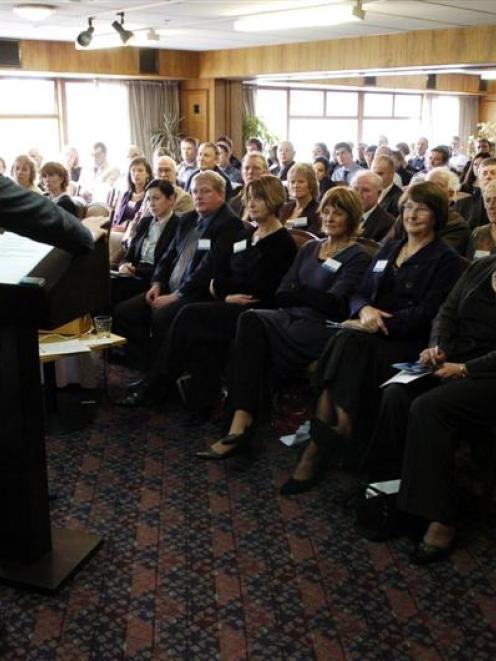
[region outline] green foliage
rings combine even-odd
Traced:
[[[266,124],[260,119],[256,115],[244,114],[242,127],[243,137],[243,145],[249,137],[256,137],[262,140],[266,148],[269,148],[270,146],[279,142],[279,138],[274,134],[272,134]]]
[[[179,135],[181,122],[183,118],[175,113],[170,115],[164,112],[162,126],[151,135],[150,142],[153,151],[159,147],[164,147],[172,158],[178,162],[180,161],[180,139]]]

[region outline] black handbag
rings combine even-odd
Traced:
[[[353,509],[354,513],[354,528],[359,535],[370,541],[377,542],[383,542],[398,536],[401,531],[401,517],[397,509],[397,493],[386,493],[369,484],[361,487],[355,498]]]

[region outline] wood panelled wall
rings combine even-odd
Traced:
[[[198,74],[199,53],[190,51],[164,50],[159,51],[159,75],[149,76],[140,74],[139,63],[139,49],[130,47],[125,48],[94,50],[85,51],[76,49],[73,43],[63,42],[21,40],[21,71],[27,71],[60,74],[100,75],[105,76],[151,78],[168,78],[173,79],[196,78]]]
[[[238,78],[266,74],[304,72],[362,70],[392,67],[414,67],[434,65],[473,64],[496,63],[496,26],[476,26],[464,28],[424,31],[415,31],[406,33],[291,44],[204,52],[200,57],[199,77]]]

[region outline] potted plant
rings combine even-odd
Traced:
[[[162,125],[151,136],[150,143],[153,150],[162,147],[166,149],[168,154],[178,163],[180,159],[180,142],[179,131],[182,118],[177,113],[173,112],[174,113],[164,113]]]

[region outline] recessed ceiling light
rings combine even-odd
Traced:
[[[33,4],[21,4],[13,6],[13,12],[26,20],[36,21],[40,21],[44,20],[53,13],[56,7],[52,5],[35,3]]]

